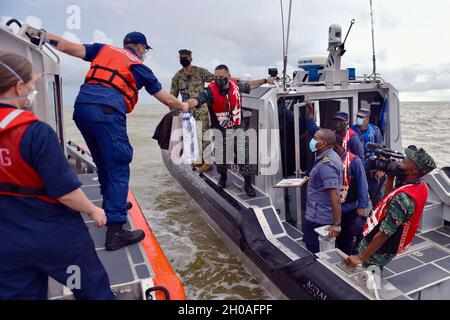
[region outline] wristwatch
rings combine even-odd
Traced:
[[[264,78],[264,84],[265,84],[269,83],[267,82],[267,78]]]

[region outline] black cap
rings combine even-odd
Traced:
[[[145,35],[139,32],[133,31],[135,32],[131,32],[126,35],[123,41],[124,46],[128,44],[141,44],[145,45],[147,49],[152,49],[148,44]]]
[[[369,109],[365,108],[361,108],[357,113],[357,116],[365,118],[363,117],[370,117],[370,115],[371,111]]]
[[[344,112],[337,112],[333,118],[333,119],[338,120],[349,121],[349,117],[348,113]]]

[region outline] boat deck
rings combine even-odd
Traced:
[[[380,299],[412,299],[416,300],[425,299],[447,299],[450,295],[450,228],[446,227],[442,227],[435,230],[424,233],[417,233],[408,251],[392,260],[381,272],[381,286],[377,293]],[[375,292],[366,286],[367,280],[361,270],[356,269],[350,270],[342,266],[342,259],[346,257],[340,250],[335,249],[317,254],[321,263],[338,275],[348,283],[352,285],[369,298],[373,299],[376,298]]]
[[[255,187],[256,196],[252,198],[245,193],[243,186],[243,179],[234,173],[228,172],[227,187],[224,189],[229,195],[238,200],[241,205],[245,207],[257,207],[262,210],[256,212],[257,217],[268,240],[282,251],[293,261],[310,256],[312,254],[306,248],[302,241],[303,233],[285,221],[282,221],[277,214],[269,196],[265,195]],[[215,169],[205,174],[215,183],[218,183],[219,176]]]
[[[450,228],[446,226],[423,233],[417,233],[413,242],[407,252],[397,257],[383,269],[380,279],[380,288],[376,292],[372,290],[373,286],[367,283],[366,269],[356,269],[350,270],[343,265],[343,261],[347,256],[338,249],[334,249],[316,254],[319,262],[369,299],[445,299],[450,297]],[[230,171],[225,191],[246,207],[255,206],[259,207],[263,214],[257,218],[265,230],[266,237],[294,261],[311,255],[302,241],[302,232],[292,226],[285,221],[280,220],[271,202],[270,197],[255,189],[257,194],[255,198],[249,198],[243,190],[243,179]],[[219,176],[216,169],[204,174],[217,184]]]
[[[154,278],[154,275],[141,243],[137,244],[114,251],[106,251],[104,247],[105,241],[106,228],[96,228],[93,221],[87,215],[83,214],[83,218],[94,242],[97,253],[108,274],[112,289],[117,294],[118,298],[127,298],[142,299],[142,297],[137,297],[135,292],[141,292],[141,290],[128,290],[132,287],[139,286],[140,280]],[[91,201],[96,205],[101,207],[102,201],[97,175],[95,174],[79,174],[78,177],[83,184],[82,189]],[[69,299],[73,297],[71,291],[54,280],[50,278],[49,283],[49,299]],[[132,229],[133,227],[130,217],[128,217],[128,221],[124,228]],[[128,289],[123,288],[128,286]]]

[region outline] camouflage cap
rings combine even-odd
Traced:
[[[179,51],[179,55],[182,56],[189,56],[189,58],[192,54],[192,51],[191,51],[187,49],[180,49]]]
[[[417,147],[413,145],[410,145],[409,147],[405,149],[405,153],[407,157],[408,158],[413,162],[414,162],[419,169],[423,174],[426,174],[430,172],[436,168],[436,165],[432,157],[428,154],[427,154],[425,150],[421,148],[417,149]]]

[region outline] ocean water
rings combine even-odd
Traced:
[[[188,299],[268,299],[273,298],[252,276],[232,254],[222,241],[200,216],[200,208],[181,187],[166,169],[162,161],[159,147],[156,141],[151,138],[158,123],[167,111],[166,107],[159,105],[140,105],[128,117],[128,133],[134,149],[134,157],[131,167],[131,187],[153,230],[172,266],[183,281]],[[425,149],[433,156],[439,167],[450,165],[450,102],[431,102],[417,103],[401,103],[401,128],[404,147],[414,144]],[[71,118],[73,109],[65,108],[66,137],[83,145],[83,140]]]

